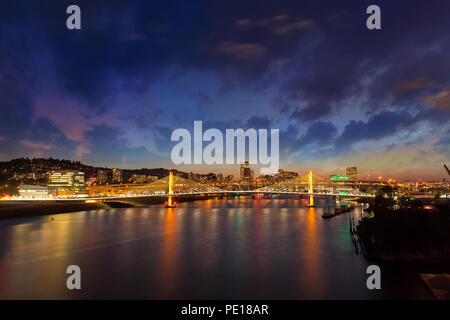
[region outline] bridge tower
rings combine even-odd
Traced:
[[[166,207],[168,208],[172,208],[176,207],[176,201],[173,200],[173,182],[174,176],[173,178],[173,173],[174,172],[170,171],[169,176],[169,183],[168,200],[166,203]]]
[[[312,172],[313,171],[309,170],[308,177],[308,184],[309,202],[308,207],[314,207],[314,203],[313,188],[313,179]]]
[[[449,176],[450,176],[450,170],[444,163],[444,168],[445,168]]]

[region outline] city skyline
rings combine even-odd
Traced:
[[[0,161],[21,157],[49,157],[77,160],[89,165],[125,168],[172,168],[186,172],[239,174],[239,165],[173,165],[170,160],[171,134],[177,127],[192,129],[193,120],[202,120],[206,128],[280,128],[280,169],[299,172],[311,170],[320,175],[344,173],[346,167],[355,166],[361,179],[381,176],[401,180],[441,180],[448,176],[442,164],[450,163],[450,85],[448,55],[450,49],[448,12],[450,5],[437,1],[410,1],[407,6],[393,3],[382,3],[383,29],[372,32],[365,27],[367,1],[351,1],[347,3],[299,1],[230,3],[151,3],[140,1],[132,4],[109,1],[107,6],[79,1],[83,14],[82,30],[68,31],[65,25],[67,3],[38,4],[19,1],[7,9],[0,5],[2,26],[0,41]],[[397,17],[414,16],[410,22]]]
[[[288,0],[207,1],[153,0],[79,0],[39,1],[0,1],[0,300],[140,301],[148,315],[162,314],[167,318],[199,317],[222,318],[286,318],[300,314],[309,301],[420,300],[450,300],[450,61],[450,1]],[[346,301],[343,312],[353,311]]]
[[[222,165],[229,167],[234,167],[234,170],[228,171],[223,171],[213,170],[209,171],[189,170],[184,170],[172,166],[160,167],[142,167],[134,168],[112,167],[101,165],[93,165],[76,160],[48,158],[16,158],[9,161],[0,161],[0,165],[4,166],[10,162],[28,160],[32,162],[37,161],[39,162],[48,160],[57,161],[73,161],[74,165],[72,168],[47,170],[46,172],[57,171],[80,171],[84,173],[83,169],[75,168],[81,166],[85,166],[95,168],[95,174],[85,176],[86,182],[91,178],[97,178],[101,180],[107,180],[103,176],[109,172],[111,182],[123,183],[122,178],[115,178],[115,171],[118,170],[122,175],[122,171],[126,170],[130,172],[144,170],[157,170],[174,171],[183,174],[192,174],[204,176],[211,175],[226,177],[232,176],[234,181],[239,181],[243,175],[243,168],[247,167],[249,171],[245,174],[251,181],[263,176],[273,176],[285,173],[291,173],[300,174],[309,172],[309,169],[303,171],[293,170],[283,167],[279,168],[278,172],[273,175],[271,174],[267,175],[255,173],[257,166],[249,164],[248,161],[233,165]],[[441,167],[445,173],[441,179],[434,180],[430,179],[423,179],[419,177],[415,179],[398,179],[392,176],[386,175],[369,174],[361,173],[358,167],[350,166],[338,168],[324,172],[316,172],[314,173],[327,179],[336,180],[341,180],[347,177],[352,181],[382,181],[405,182],[409,181],[426,182],[437,182],[448,181],[448,173],[445,164]],[[34,167],[27,171],[28,174],[45,171],[45,167]],[[215,168],[212,164],[209,168]]]

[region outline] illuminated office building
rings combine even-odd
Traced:
[[[20,185],[19,186],[19,191],[20,197],[21,197],[25,199],[34,199],[47,198],[51,197],[56,196],[56,189],[47,186],[33,185],[22,184]]]
[[[348,181],[354,182],[357,181],[357,167],[347,167],[346,170],[346,176],[348,177]]]
[[[251,179],[252,172],[250,168],[249,163],[250,162],[246,161],[245,162],[240,164],[240,180],[247,180]]]
[[[335,174],[334,175],[330,175],[330,180],[333,181],[349,181],[349,177],[347,176],[342,176]]]
[[[85,187],[84,172],[65,170],[61,171],[50,171],[48,178],[48,187],[52,187],[58,189],[58,195],[64,194],[69,195],[81,196],[87,195],[86,189]]]

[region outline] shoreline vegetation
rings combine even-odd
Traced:
[[[429,268],[446,269],[450,268],[450,201],[436,199],[434,206],[430,208],[424,207],[420,201],[401,197],[397,199],[394,195],[396,191],[388,187],[383,190],[371,201],[367,210],[371,214],[360,220],[356,231],[365,250],[366,258],[371,261],[392,262],[421,265]]]

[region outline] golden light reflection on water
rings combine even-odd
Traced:
[[[251,219],[252,229],[250,248],[250,254],[252,274],[254,278],[253,281],[253,286],[256,288],[262,288],[265,284],[269,275],[268,260],[269,258],[266,249],[266,236],[265,231],[268,230],[263,228],[263,225],[267,223],[267,219],[263,212],[263,208],[268,200],[256,201]]]
[[[79,237],[82,233],[83,223],[77,224],[72,224],[68,221],[51,216],[42,218],[43,222],[34,224],[26,223],[16,225],[12,228],[10,236],[11,246],[18,249],[10,252],[6,258],[10,267],[8,277],[10,283],[18,284],[22,291],[21,297],[34,297],[35,292],[32,288],[46,288],[43,295],[38,296],[39,299],[53,298],[56,293],[62,298],[68,294],[65,284],[60,281],[61,277],[64,277],[66,268],[75,262],[68,258],[67,252],[73,247],[78,247],[80,239]],[[44,277],[37,276],[40,274],[49,274],[54,276]],[[37,249],[35,244],[39,247],[37,252],[32,251]],[[33,245],[25,245],[28,243],[33,243]],[[52,260],[51,264],[45,262]],[[82,215],[86,213],[79,213]]]
[[[177,274],[178,269],[177,258],[178,251],[177,238],[177,209],[172,208],[168,208],[164,218],[164,224],[161,255],[161,265],[160,269],[161,275],[161,284],[162,296],[163,298],[168,297],[174,294],[174,288],[176,287],[178,275]]]
[[[67,265],[76,264],[82,267],[83,298],[194,298],[252,298],[336,298],[357,297],[361,292],[355,289],[363,277],[355,273],[365,263],[360,256],[355,256],[348,233],[347,221],[344,216],[328,220],[321,219],[322,208],[305,208],[300,199],[261,199],[235,198],[229,199],[180,203],[177,209],[157,207],[93,211],[59,215],[26,219],[13,223],[0,223],[0,298],[64,299],[78,297],[65,287]],[[349,291],[344,295],[334,289],[344,284]],[[327,204],[320,199],[316,199],[316,205],[323,207]]]
[[[317,223],[318,214],[321,214],[321,210],[317,210],[313,207],[305,208],[304,231],[304,236],[302,240],[303,242],[301,246],[302,250],[300,254],[305,256],[301,260],[303,263],[300,278],[300,285],[305,286],[305,280],[304,276],[307,275],[308,285],[312,295],[318,297],[323,294],[322,287],[324,279],[323,267],[321,259],[322,254],[320,244],[320,238]]]
[[[217,207],[218,200],[214,200],[214,202],[208,201],[205,206],[200,209],[195,211],[197,215],[195,217],[198,227],[194,231],[199,235],[196,247],[206,254],[199,255],[199,266],[202,268],[208,268],[214,265],[217,259],[218,245],[218,219],[219,209]]]

